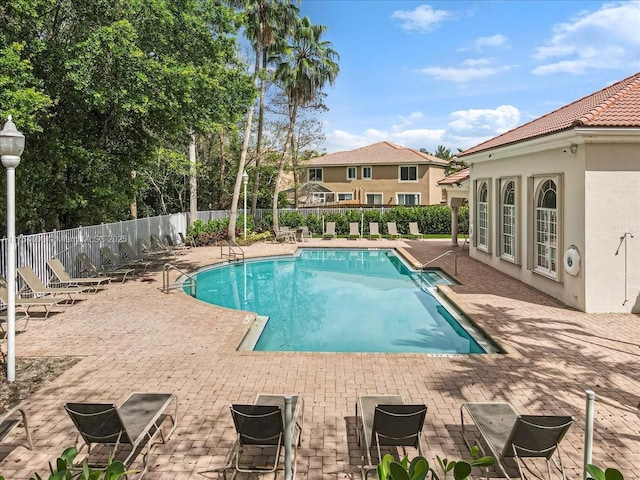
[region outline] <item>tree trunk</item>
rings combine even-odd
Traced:
[[[231,206],[230,212],[228,232],[228,239],[235,242],[235,226],[237,218],[237,209],[242,182],[242,178],[245,168],[251,132],[252,121],[256,102],[252,101],[247,114],[247,120],[240,161],[238,167]],[[258,87],[260,59],[262,49],[259,44],[256,49],[256,54],[254,70],[254,76],[253,80],[254,86]]]
[[[192,131],[190,135],[189,153],[190,169],[189,179],[190,191],[189,226],[192,226],[197,218],[197,183],[196,160],[196,154],[195,135]]]
[[[262,77],[260,80],[260,97],[259,108],[258,125],[256,147],[256,161],[255,166],[251,205],[251,211],[254,218],[256,213],[260,179],[261,153],[261,148],[263,128],[264,118],[264,105],[265,85],[265,81]],[[264,70],[267,62],[266,51],[264,51],[262,57],[262,65],[261,69]]]
[[[290,107],[290,114],[289,125],[281,159],[278,164],[278,169],[274,188],[273,203],[272,207],[273,225],[274,232],[279,229],[278,214],[278,201],[280,190],[280,184],[284,175],[284,169],[290,146],[292,142],[295,123],[295,119],[297,114],[297,104]]]

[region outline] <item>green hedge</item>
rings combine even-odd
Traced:
[[[344,214],[337,212],[326,213],[322,215],[310,214],[305,217],[300,211],[292,211],[283,213],[279,218],[279,225],[289,227],[293,229],[303,226],[307,226],[312,234],[319,236],[323,234],[323,225],[332,221],[336,223],[336,234],[346,236],[349,232],[349,222],[364,222],[363,235],[369,235],[369,222],[378,222],[380,227],[380,233],[387,234],[387,222],[396,222],[398,233],[405,235],[409,233],[409,222],[417,222],[420,232],[427,235],[449,235],[451,231],[451,215],[450,208],[446,206],[435,205],[422,207],[412,207],[400,206],[389,209],[384,214],[378,209],[360,209],[348,210]],[[206,221],[196,221],[189,231],[189,236],[195,239],[197,245],[209,245],[214,244],[227,237],[228,219]],[[247,231],[251,233],[271,232],[272,218],[271,214],[266,214],[254,223],[253,218],[247,217]],[[468,206],[459,207],[459,234],[468,234],[469,218],[469,211]],[[242,236],[244,224],[243,216],[239,216],[236,225],[236,238]],[[254,238],[265,238],[262,236]]]

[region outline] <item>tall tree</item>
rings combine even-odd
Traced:
[[[23,194],[17,212],[17,222],[22,232],[88,224],[127,218],[132,194],[131,170],[140,171],[152,162],[160,148],[171,148],[186,156],[189,128],[203,133],[219,124],[234,124],[254,96],[250,80],[237,56],[235,39],[240,21],[233,10],[215,0],[176,0],[169,2],[158,0],[57,0],[6,0],[0,8],[3,23],[0,50],[28,38],[20,57],[30,61],[32,75],[53,103],[35,119],[42,134],[29,135],[16,186]]]
[[[264,91],[269,48],[281,42],[297,18],[298,9],[291,0],[231,0],[231,4],[244,9],[245,17],[245,28],[246,36],[252,44],[255,56],[253,77],[254,85],[259,86],[260,95],[258,132],[256,166],[254,170],[254,192],[252,196],[252,210],[255,210],[260,174],[260,148],[262,135],[264,111]],[[229,226],[235,226],[241,186],[241,179],[246,167],[255,106],[253,102],[249,107],[246,118],[246,123],[240,160],[237,173],[231,207]],[[235,240],[235,228],[230,227],[228,234],[229,240]]]
[[[327,83],[333,84],[339,72],[339,66],[337,62],[339,56],[330,42],[322,39],[322,35],[326,30],[326,26],[312,24],[308,17],[303,17],[299,22],[287,48],[276,55],[277,61],[276,77],[287,97],[289,124],[282,154],[278,163],[278,172],[274,188],[273,201],[273,229],[278,231],[278,198],[285,167],[293,141],[296,120],[299,108],[314,101],[321,92]]]

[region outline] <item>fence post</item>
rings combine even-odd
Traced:
[[[585,390],[586,398],[585,432],[584,451],[583,480],[591,479],[586,470],[586,466],[592,463],[593,426],[594,420],[594,415],[595,393],[591,390]]]
[[[285,395],[284,398],[285,407],[284,430],[285,465],[285,480],[292,480],[292,469],[291,462],[292,452],[291,448],[292,436],[292,395]]]

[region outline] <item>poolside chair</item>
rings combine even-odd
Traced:
[[[380,239],[381,235],[379,231],[379,226],[378,222],[370,222],[369,225],[369,239]]]
[[[192,247],[196,247],[195,240],[191,237],[185,238],[185,236],[182,232],[178,232],[178,234],[182,242],[182,244],[186,245],[190,245]]]
[[[356,222],[350,222],[349,226],[350,228],[348,239],[355,239],[360,238],[359,224]]]
[[[50,295],[54,297],[57,295],[66,295],[73,305],[76,300],[75,294],[85,293],[91,290],[89,287],[48,287],[44,284],[31,267],[25,266],[17,269],[18,273],[27,286],[30,293],[37,297],[47,296]]]
[[[148,258],[152,257],[157,260],[165,260],[172,259],[176,258],[176,254],[167,249],[157,248],[152,246],[142,238],[137,239],[138,246],[138,250],[143,256]]]
[[[303,242],[307,241],[312,238],[311,234],[308,227],[307,226],[303,226],[298,229],[296,233],[298,238],[301,242]]]
[[[424,455],[421,442],[421,436],[427,409],[425,404],[406,404],[402,396],[394,395],[368,395],[358,397],[356,405],[356,416],[359,423],[357,432],[359,444],[366,453],[367,464],[363,466],[362,478],[366,479],[369,471],[376,469],[377,464],[382,461],[381,447],[402,447],[404,452],[406,447],[412,447],[418,450],[419,455]],[[372,463],[371,450],[375,447],[378,458],[377,463]]]
[[[8,411],[0,417],[0,443],[4,441],[9,435],[20,423],[22,420],[22,427],[24,427],[28,448],[33,451],[33,444],[28,422],[27,414],[24,409],[17,407]]]
[[[220,470],[234,469],[234,474],[238,472],[255,473],[264,473],[273,472],[277,476],[279,461],[284,452],[285,419],[284,421],[285,404],[283,395],[258,394],[253,404],[232,404],[230,408],[237,436],[226,465]],[[293,478],[295,478],[296,466],[297,448],[301,443],[301,436],[303,425],[304,401],[302,397],[292,395],[292,413],[291,436]],[[272,465],[250,463],[258,450],[268,460],[273,459]]]
[[[158,251],[166,251],[171,252],[175,255],[182,255],[186,254],[185,248],[179,247],[173,247],[168,243],[162,240],[158,235],[152,234],[150,237],[151,247]]]
[[[190,245],[188,245],[181,241],[181,242],[177,243],[173,240],[172,236],[168,234],[164,235],[165,241],[165,243],[170,249],[189,250],[193,247]]]
[[[115,460],[121,460],[128,469],[139,454],[142,453],[142,469],[136,478],[142,478],[148,469],[148,457],[154,441],[158,435],[163,444],[167,441],[177,426],[177,418],[178,400],[176,395],[168,393],[132,393],[120,407],[107,403],[66,403],[64,407],[78,431],[75,444],[78,451],[87,445],[87,453],[85,459],[91,467],[104,467],[108,456],[112,455]],[[162,424],[167,419],[171,420],[171,430],[165,435],[162,430]],[[172,402],[174,406],[172,413],[167,413]],[[81,437],[85,445],[79,445]],[[104,446],[93,450],[94,446]]]
[[[325,227],[325,231],[323,235],[323,239],[327,239],[336,238],[336,227],[335,222],[327,222]]]
[[[102,267],[106,270],[121,268],[129,268],[145,272],[152,263],[153,262],[141,259],[125,259],[120,256],[120,259],[107,245],[99,249]]]
[[[287,227],[279,227],[279,229],[275,230],[275,242],[283,242],[296,243],[296,232],[292,231]]]
[[[26,313],[22,315],[18,314],[15,315],[16,332],[25,332],[27,328],[29,322],[30,316]],[[0,316],[0,339],[6,339],[7,335],[7,331],[4,325],[7,323],[8,317],[7,313],[5,309]],[[23,319],[25,322],[21,330],[18,330],[17,327],[18,322],[21,322]],[[0,356],[2,356],[2,352],[0,347]]]
[[[76,257],[82,268],[81,273],[88,273],[92,278],[99,277],[121,278],[121,282],[124,283],[128,276],[134,274],[136,270],[129,268],[105,269],[98,269],[91,261],[87,254],[81,252],[76,255]]]
[[[524,478],[522,468],[524,458],[546,458],[548,476],[551,480],[551,459],[562,475],[562,479],[566,479],[558,445],[574,421],[573,416],[520,415],[509,403],[500,402],[490,403],[477,403],[471,402],[462,404],[461,409],[462,437],[465,443],[469,448],[475,444],[481,448],[484,455],[485,450],[496,459],[496,465],[507,479],[511,479],[505,468],[504,462],[505,458],[514,458],[517,466],[519,477]],[[465,424],[465,413],[472,419],[477,431],[476,438],[471,442],[467,439]],[[553,457],[557,452],[558,462]]]
[[[48,318],[51,307],[59,305],[66,301],[64,298],[56,298],[52,296],[48,296],[31,298],[23,298],[17,295],[16,294],[15,306],[24,310],[27,315],[30,315],[30,309],[34,307],[43,307],[45,310],[45,314],[44,318]],[[4,278],[0,278],[0,299],[4,305],[8,305],[8,292],[6,280]]]
[[[417,222],[409,222],[409,233],[412,237],[417,238],[423,238],[424,234],[420,233],[419,229],[418,224]]]
[[[79,287],[83,286],[97,292],[100,287],[104,287],[112,281],[111,277],[98,277],[94,278],[90,277],[71,277],[61,261],[55,257],[51,259],[47,260],[47,264],[54,275],[50,280],[51,283],[57,285],[64,285],[68,287]]]
[[[128,242],[120,242],[118,247],[120,256],[122,259],[128,262],[151,262],[155,264],[163,263],[165,259],[165,255],[161,253],[139,255]]]
[[[388,236],[392,238],[399,238],[402,236],[398,233],[397,229],[396,222],[387,222],[387,228]]]

